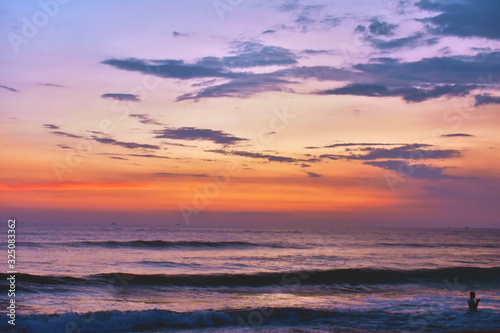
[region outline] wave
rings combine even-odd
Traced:
[[[360,329],[411,330],[429,329],[434,330],[493,329],[499,327],[500,320],[496,313],[485,311],[464,315],[463,311],[432,311],[432,321],[426,321],[424,327],[420,318],[428,318],[424,312],[414,315],[404,312],[373,310],[368,311],[328,310],[289,307],[287,308],[260,308],[217,311],[211,310],[204,311],[178,312],[163,310],[123,311],[102,311],[82,314],[72,313],[41,315],[24,315],[9,332],[38,333],[48,333],[68,331],[79,332],[155,332],[212,327],[221,328],[231,328],[231,331],[246,331],[250,328],[256,328],[260,326],[285,327],[299,326],[356,328]],[[7,320],[1,320],[0,328],[8,328]]]
[[[411,283],[415,284],[442,283],[446,280],[453,282],[457,279],[461,283],[491,283],[496,285],[500,279],[500,267],[487,268],[473,267],[451,267],[449,268],[404,270],[359,268],[293,272],[265,272],[250,274],[182,274],[176,275],[154,274],[146,275],[123,273],[105,273],[92,275],[85,277],[55,276],[44,276],[25,274],[17,274],[17,279],[24,282],[38,284],[87,284],[104,283],[119,286],[142,285],[182,286],[205,287],[260,287],[272,285],[336,285],[340,284],[361,285],[386,284],[406,284]],[[0,274],[0,279],[6,282],[7,274]]]
[[[391,243],[383,242],[377,244],[381,246],[394,247],[405,247],[428,248],[444,248],[453,247],[466,248],[470,248],[471,246],[470,244],[458,243],[438,243],[434,244],[430,243]],[[478,243],[473,245],[474,248],[499,248],[498,244],[482,244]]]
[[[67,242],[45,243],[38,243],[28,242],[20,243],[20,246],[38,247],[37,246],[43,247],[49,245],[75,247],[93,247],[116,248],[196,248],[276,248],[289,248],[291,247],[273,243],[257,243],[238,241],[223,241],[219,242],[203,241],[174,241],[152,240],[134,240],[132,241],[81,241]]]

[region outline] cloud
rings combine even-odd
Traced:
[[[326,90],[318,92],[321,95],[347,95],[370,96],[387,96],[390,90],[386,86],[373,84],[350,84],[342,88],[338,88],[331,90]]]
[[[430,45],[434,44],[438,41],[433,38],[424,40],[424,33],[419,32],[410,36],[388,40],[385,40],[371,37],[371,35],[365,39],[370,42],[373,46],[381,50],[387,50],[405,47],[410,47],[414,48],[418,46],[427,44]]]
[[[263,30],[262,34],[272,34],[276,33],[276,31],[271,29],[269,29],[264,31]]]
[[[152,154],[128,154],[128,156],[138,157],[149,158],[166,159],[173,159],[170,157],[164,156],[160,156]]]
[[[114,145],[122,147],[129,149],[138,149],[136,148],[150,149],[157,150],[161,148],[158,145],[142,144],[131,142],[125,142],[119,141],[109,138],[102,138],[94,137],[93,139],[97,142],[104,144]]]
[[[442,57],[425,58],[421,60],[412,62],[376,63],[372,63],[358,64],[353,66],[354,70],[358,70],[371,77],[372,80],[382,82],[391,82],[402,85],[412,81],[424,83],[445,84],[475,84],[479,83],[481,77],[500,75],[500,66],[498,66],[500,59],[500,52],[494,52],[490,53],[481,53],[474,56],[464,56]]]
[[[310,49],[306,49],[302,51],[302,53],[311,55],[324,54],[330,54],[334,53],[330,50],[318,50]]]
[[[232,56],[228,56],[220,58],[212,57],[206,57],[197,62],[198,65],[204,65],[220,67],[235,68],[262,67],[280,65],[292,65],[297,63],[297,57],[291,50],[276,46],[267,46],[260,43],[248,42],[237,42],[233,43],[233,46],[236,50],[232,52],[236,55]]]
[[[181,33],[177,31],[173,31],[172,35],[175,37],[186,37],[189,35],[185,33]]]
[[[206,174],[188,174],[178,173],[174,173],[158,172],[160,173],[155,173],[152,175],[159,177],[208,177],[208,175]]]
[[[17,93],[20,91],[18,90],[4,85],[0,85],[0,88],[2,88],[9,91]]]
[[[224,150],[216,149],[214,150],[207,150],[207,152],[211,152],[219,154],[228,155],[232,155],[245,157],[257,159],[265,159],[271,162],[290,163],[306,161],[305,160],[297,159],[289,157],[274,155],[242,151],[226,151]]]
[[[233,51],[234,55],[223,57],[204,57],[191,64],[186,63],[182,60],[175,60],[171,59],[161,60],[145,60],[133,58],[123,59],[108,59],[101,62],[122,70],[134,71],[166,78],[173,78],[185,80],[196,78],[227,78],[232,79],[249,77],[252,73],[232,72],[230,68],[239,68],[260,67],[282,65],[292,65],[297,63],[296,56],[291,50],[276,46],[268,46],[258,43],[248,42],[236,42],[232,43]]]
[[[59,136],[63,136],[71,138],[82,138],[82,136],[76,135],[69,133],[61,131],[52,131],[51,133]]]
[[[157,130],[153,131],[155,138],[171,139],[180,140],[201,141],[199,140],[211,141],[218,144],[229,145],[233,145],[239,142],[248,140],[249,139],[239,138],[224,132],[218,130],[204,129],[192,127],[170,128],[167,127],[161,130]]]
[[[390,149],[367,147],[362,149],[363,154],[352,154],[348,155],[334,154],[326,154],[320,155],[320,158],[326,158],[334,160],[342,159],[353,160],[367,160],[390,159],[398,159],[407,158],[412,160],[425,159],[447,159],[461,157],[462,155],[461,151],[457,150],[428,149],[433,146],[426,144],[406,144],[399,147],[389,148]]]
[[[147,125],[164,125],[151,118],[150,117],[148,114],[131,114],[128,116],[135,118],[137,118],[139,122],[140,122]]]
[[[320,158],[326,158],[332,160],[338,160],[344,156],[340,155],[326,154],[325,154],[321,155],[320,154]]]
[[[288,13],[292,15],[292,22],[293,28],[303,33],[305,33],[314,30],[329,30],[339,25],[342,19],[342,18],[329,15],[326,10],[327,6],[320,4],[305,4],[303,5],[296,1],[287,1],[276,8],[279,10]],[[283,26],[282,29],[290,27],[288,26]]]
[[[500,39],[500,21],[497,14],[500,13],[500,2],[496,0],[483,0],[479,1],[473,0],[447,1],[437,1],[423,0],[415,4],[421,9],[440,12],[438,15],[421,20],[432,25],[430,29],[433,33],[441,35],[465,37],[482,37],[492,39]]]
[[[110,99],[114,99],[120,101],[126,101],[139,102],[140,100],[138,96],[137,95],[129,94],[111,93],[107,93],[102,95],[101,94],[101,98]]]
[[[110,156],[111,159],[124,160],[129,160],[126,158],[114,156]]]
[[[286,12],[293,11],[299,9],[300,7],[298,0],[286,0],[277,8],[280,10]]]
[[[475,106],[477,107],[482,105],[491,104],[500,104],[500,97],[492,96],[489,94],[485,94],[481,95],[475,95]]]
[[[272,76],[264,74],[257,74],[250,78],[233,80],[230,82],[204,88],[193,93],[188,93],[177,97],[177,101],[193,99],[195,100],[203,98],[226,97],[248,98],[249,97],[259,93],[271,91],[278,92],[293,92],[292,89],[282,86],[287,83],[291,83],[290,81],[274,78]]]
[[[395,171],[409,177],[420,179],[442,180],[443,179],[453,179],[464,178],[443,174],[444,169],[445,170],[449,168],[445,167],[438,167],[422,164],[409,165],[406,161],[394,160],[389,160],[385,161],[378,161],[364,162],[364,164],[374,166],[388,170]]]
[[[134,71],[166,78],[174,78],[186,80],[208,78],[203,82],[192,85],[202,89],[178,96],[177,101],[195,99],[221,97],[246,98],[262,92],[292,92],[294,91],[285,85],[300,83],[300,81],[291,81],[286,78],[296,78],[301,79],[314,78],[320,80],[337,80],[362,79],[359,74],[349,70],[325,66],[307,67],[297,67],[287,68],[264,74],[249,72],[233,72],[232,68],[246,68],[272,66],[289,66],[297,64],[298,55],[288,49],[276,46],[270,46],[254,42],[232,42],[232,55],[221,57],[204,57],[190,64],[186,63],[182,60],[145,60],[133,58],[125,59],[108,59],[101,62],[123,70]],[[332,52],[325,50],[306,50],[304,54],[324,54]],[[229,79],[229,81],[218,83],[219,79]]]
[[[63,85],[48,83],[42,83],[38,85],[40,85],[50,87],[58,88],[62,88],[64,87]]]
[[[308,176],[314,178],[318,178],[323,176],[319,174],[314,172],[307,172]]]
[[[52,124],[43,124],[43,128],[44,127],[48,129],[59,129],[60,127],[56,125]]]
[[[464,96],[477,87],[473,85],[462,86],[460,85],[443,85],[425,89],[423,88],[398,88],[390,90],[388,87],[378,84],[358,84],[354,83],[341,88],[320,91],[318,94],[323,95],[352,95],[361,96],[384,97],[388,97],[401,96],[405,101],[419,103],[431,99],[446,96]]]
[[[458,85],[443,85],[425,89],[423,88],[398,88],[390,90],[389,88],[383,85],[375,84],[350,84],[344,87],[331,90],[324,90],[317,93],[321,95],[353,95],[360,96],[383,97],[388,97],[401,96],[406,102],[422,102],[431,99],[438,98],[444,96],[463,96],[468,94],[471,90],[477,87],[473,85],[462,86]]]
[[[72,149],[72,147],[66,145],[60,144],[59,144],[56,146],[62,149]]]
[[[371,19],[371,22],[368,28],[370,32],[374,35],[381,36],[379,35],[387,36],[391,36],[394,34],[394,30],[399,26],[395,24],[390,24],[386,22],[381,21],[376,17],[375,17]]]
[[[234,151],[230,153],[233,155],[252,158],[257,159],[266,159],[271,162],[279,162],[284,163],[282,162],[288,163],[301,161],[295,158],[280,156],[266,154],[256,153],[241,151]]]
[[[184,80],[196,78],[220,77],[221,78],[233,78],[247,76],[243,73],[233,73],[223,68],[204,65],[188,64],[181,60],[144,60],[133,58],[129,58],[127,59],[108,59],[101,62],[119,69],[139,72],[148,75],[154,75],[159,77],[180,79]]]
[[[189,145],[178,143],[174,143],[163,141],[165,142],[161,142],[165,145],[173,146],[186,147],[194,148],[197,146],[193,145]]]
[[[357,155],[345,156],[344,158],[350,159],[363,160],[388,159],[399,158],[411,158],[412,160],[423,159],[446,159],[460,157],[462,156],[461,152],[457,150],[445,150],[423,149],[424,148],[430,147],[430,145],[424,144],[407,144],[403,146],[388,149],[382,148],[375,148],[371,149],[364,155]]]
[[[397,143],[336,143],[338,144],[333,144],[319,147],[311,146],[305,147],[305,149],[310,149],[329,148],[345,147],[358,146],[399,146],[403,144]]]
[[[444,96],[464,96],[468,94],[472,90],[477,87],[474,85],[460,86],[462,85],[444,85],[442,86],[436,86],[432,88],[428,89],[408,88],[404,88],[393,90],[392,94],[398,95],[402,95],[403,99],[408,102],[422,102],[431,99],[438,98]]]
[[[302,67],[296,67],[279,70],[272,73],[270,73],[274,76],[281,77],[290,77],[304,79],[316,79],[320,81],[330,80],[335,81],[347,81],[366,80],[366,76],[361,73],[352,71],[350,69],[330,67],[331,66],[304,66]]]
[[[387,57],[375,57],[370,59],[370,62],[381,63],[387,63],[392,64],[397,63],[401,60],[399,59]]]
[[[473,137],[473,135],[464,133],[453,133],[451,134],[444,134],[440,136],[442,137]]]

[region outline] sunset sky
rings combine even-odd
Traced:
[[[0,117],[1,131],[0,204],[2,217],[13,217],[30,222],[141,223],[199,226],[314,226],[359,225],[376,226],[500,227],[500,91],[500,2],[495,0],[259,1],[242,0],[188,1],[92,1],[45,0],[0,3]]]

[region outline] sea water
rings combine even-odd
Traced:
[[[500,331],[500,229],[336,228],[316,230],[281,230],[187,229],[182,227],[106,226],[44,225],[19,226],[17,231],[16,258],[16,326],[8,325],[6,315],[0,323],[1,331],[47,333],[64,332],[240,332],[324,332],[359,331],[404,332],[482,330]],[[467,299],[471,289],[482,299],[477,312],[468,312]],[[2,274],[2,288],[7,285],[8,274]]]

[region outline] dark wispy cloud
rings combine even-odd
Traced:
[[[227,78],[231,79],[249,77],[250,73],[232,72],[230,68],[244,68],[283,65],[291,65],[297,63],[296,56],[291,50],[276,46],[267,46],[259,43],[251,42],[236,42],[231,45],[234,47],[233,55],[222,57],[204,57],[193,63],[189,64],[181,60],[165,59],[167,60],[146,60],[133,58],[123,59],[108,59],[101,62],[123,70],[134,71],[166,78],[173,78],[186,80],[196,78]]]
[[[248,42],[233,42],[231,54],[225,57],[205,57],[188,64],[182,60],[143,60],[134,58],[124,59],[109,59],[102,62],[120,69],[144,73],[166,78],[187,79],[207,79],[193,84],[198,90],[186,93],[177,97],[177,101],[224,97],[235,98],[247,98],[263,92],[282,92],[295,93],[291,85],[297,85],[307,79],[352,82],[345,87],[322,91],[318,94],[349,94],[361,96],[399,96],[408,102],[419,102],[444,96],[452,97],[468,95],[472,89],[491,85],[480,81],[481,77],[500,75],[500,52],[480,53],[473,56],[454,56],[427,58],[411,62],[407,62],[387,57],[372,58],[369,62],[357,64],[350,68],[337,68],[329,66],[297,66],[297,59],[306,54],[320,54],[330,52],[326,50],[309,50],[293,52],[285,48]],[[399,47],[413,39],[425,43],[430,42],[423,34],[405,39],[381,39],[370,32],[371,43],[379,43],[379,48]],[[248,71],[233,72],[235,68],[250,68],[277,65],[288,67],[264,74]],[[383,37],[395,28],[391,25],[377,20],[372,22],[372,30]]]
[[[276,8],[279,10],[291,14],[292,18],[291,27],[294,29],[304,33],[313,30],[329,30],[339,25],[342,20],[342,18],[327,14],[325,10],[327,6],[320,4],[301,4],[297,1],[287,1]],[[289,26],[283,26],[282,29],[289,29]]]
[[[157,130],[153,131],[155,138],[166,139],[184,140],[195,141],[211,141],[218,144],[229,145],[233,145],[240,142],[249,140],[242,138],[236,137],[228,133],[218,130],[205,129],[192,127],[171,128],[167,127],[161,130]]]
[[[440,136],[442,137],[473,137],[473,135],[464,133],[452,133],[450,134],[444,134]]]
[[[425,58],[414,62],[393,62],[356,64],[353,68],[363,72],[371,77],[374,81],[385,82],[392,82],[402,84],[406,84],[410,82],[432,83],[437,84],[476,84],[480,83],[480,78],[500,75],[500,66],[498,66],[500,59],[500,52],[494,52],[490,53],[481,53],[474,56],[464,56],[442,57]]]
[[[322,175],[314,172],[307,172],[308,176],[313,178],[317,178],[322,177]]]
[[[158,172],[160,173],[155,173],[152,175],[159,177],[208,177],[208,175],[206,174],[194,174],[180,173],[176,173]]]
[[[271,162],[282,162],[286,163],[297,162],[301,160],[289,157],[281,156],[266,154],[257,153],[241,151],[233,151],[229,154],[233,155],[251,158],[258,159],[266,159]]]
[[[162,144],[170,146],[187,147],[193,148],[197,147],[194,145],[188,145],[180,143],[175,143],[163,141]]]
[[[114,99],[120,101],[124,101],[139,102],[140,100],[138,96],[136,95],[131,94],[111,93],[107,93],[100,96],[103,98],[108,99]]]
[[[66,145],[60,144],[59,144],[56,146],[62,149],[72,149],[72,147]]]
[[[305,147],[305,149],[309,149],[330,148],[344,147],[361,146],[400,146],[404,144],[396,143],[337,143],[335,144],[334,144],[322,146],[316,147],[318,146],[311,146]]]
[[[349,159],[365,160],[388,159],[402,158],[421,159],[446,159],[459,157],[463,156],[459,150],[450,150],[428,149],[432,146],[425,144],[408,144],[403,146],[388,149],[382,148],[368,148],[367,153],[363,155],[354,155],[343,157]]]
[[[474,85],[444,85],[440,86],[436,86],[428,89],[410,88],[402,88],[393,90],[392,94],[399,96],[402,96],[405,101],[410,102],[422,102],[431,99],[438,98],[444,96],[450,97],[455,96],[463,96],[468,95],[470,91],[477,87]]]
[[[316,79],[320,81],[361,81],[366,80],[366,76],[358,72],[353,71],[349,69],[332,67],[328,66],[304,66],[300,67],[294,67],[276,71],[272,73],[273,76],[282,77],[286,77],[304,79]]]
[[[61,88],[65,87],[63,85],[48,83],[40,83],[39,85],[50,87],[57,88]]]
[[[422,102],[431,99],[438,98],[444,96],[464,96],[477,87],[474,85],[469,85],[465,86],[457,85],[447,85],[435,86],[427,89],[410,87],[406,88],[400,88],[390,89],[386,86],[377,84],[350,84],[344,87],[330,90],[319,91],[318,94],[325,95],[354,95],[361,96],[384,97],[388,97],[401,96],[406,102]]]
[[[51,133],[59,136],[63,136],[71,138],[82,138],[82,136],[77,135],[61,131],[52,131]]]
[[[220,58],[214,57],[207,57],[203,58],[196,63],[198,65],[204,65],[212,67],[242,68],[255,67],[260,67],[280,65],[293,65],[297,63],[297,57],[291,50],[281,47],[264,45],[260,43],[248,42],[236,42],[232,44],[236,50],[232,52],[235,55]]]
[[[211,152],[219,154],[227,155],[231,155],[245,157],[255,159],[264,159],[270,162],[290,163],[305,162],[311,163],[315,163],[320,161],[320,159],[312,157],[307,158],[308,154],[306,154],[306,158],[294,158],[285,156],[260,153],[244,151],[230,151],[219,149],[212,150],[206,150],[207,152]],[[303,163],[300,167],[308,167],[309,165]]]
[[[48,129],[52,129],[55,130],[60,128],[59,126],[52,124],[43,124],[43,127]]]
[[[228,155],[232,155],[245,157],[257,159],[265,159],[271,162],[276,162],[289,163],[302,161],[303,160],[283,156],[266,154],[250,152],[242,151],[226,151],[224,150],[216,149],[214,150],[207,150],[207,152],[211,152],[219,154]]]
[[[500,97],[492,96],[489,94],[484,94],[480,95],[475,95],[475,105],[476,107],[481,105],[492,104],[500,104]]]
[[[171,157],[155,155],[153,154],[128,154],[128,156],[139,157],[147,158],[162,159],[172,159]]]
[[[161,123],[160,123],[153,119],[147,114],[131,114],[128,116],[135,118],[137,118],[139,122],[140,122],[147,125],[165,125]]]
[[[387,22],[381,21],[378,17],[374,17],[370,19],[370,23],[367,27],[363,25],[358,25],[355,29],[356,32],[363,32],[370,33],[375,36],[394,36],[394,30],[399,26],[396,24],[391,24]]]
[[[381,35],[386,36],[391,36],[394,34],[394,30],[399,26],[397,25],[382,21],[379,18],[376,17],[372,18],[369,26],[368,27],[369,31],[373,34],[379,36]]]
[[[381,50],[386,50],[397,49],[405,47],[410,47],[414,48],[418,46],[425,45],[431,45],[436,44],[438,40],[435,38],[425,38],[425,34],[419,32],[410,36],[386,40],[387,39],[383,39],[368,37],[365,39],[375,47]]]
[[[133,58],[126,59],[108,59],[101,62],[122,70],[133,71],[148,75],[153,75],[165,78],[186,79],[215,77],[226,78],[233,78],[247,76],[243,73],[234,73],[229,70],[223,68],[204,65],[188,64],[181,60],[145,60]]]
[[[438,1],[422,0],[416,4],[419,8],[431,11],[440,12],[439,14],[422,20],[424,22],[431,24],[430,30],[435,34],[452,36],[467,37],[482,37],[492,39],[500,39],[500,21],[497,14],[500,13],[500,1],[496,0],[483,0],[479,1],[473,0]]]
[[[160,147],[156,145],[147,144],[143,144],[132,142],[125,142],[119,141],[109,138],[102,138],[94,137],[93,139],[97,142],[104,144],[114,145],[122,147],[129,149],[138,149],[136,148],[149,149],[156,150],[160,149]]]
[[[129,159],[121,157],[115,156],[110,156],[111,159],[122,160],[127,160]]]
[[[322,159],[324,158],[332,160],[338,160],[342,158],[343,157],[342,155],[328,154],[322,154],[324,155],[320,155],[321,160]]]
[[[188,64],[181,60],[154,60],[126,59],[122,60],[116,59],[109,59],[102,62],[123,70],[135,71],[167,78],[187,79],[202,78],[220,78],[231,79],[231,81],[213,85],[214,81],[208,81],[203,85],[209,85],[199,90],[179,96],[176,101],[216,97],[232,97],[245,98],[266,91],[291,91],[283,86],[289,81],[269,75],[237,72],[233,72],[231,68],[244,68],[283,65],[293,65],[297,63],[297,56],[291,51],[281,47],[265,45],[253,42],[232,42],[233,55],[222,57],[204,57],[192,64]]]
[[[331,50],[320,50],[310,49],[306,49],[301,52],[304,54],[310,55],[327,54],[333,54],[335,53]]]
[[[394,160],[389,160],[385,161],[376,161],[364,162],[364,164],[374,166],[388,170],[399,172],[404,174],[405,176],[418,179],[429,179],[433,180],[452,179],[463,178],[445,174],[444,175],[443,171],[449,168],[444,167],[439,167],[428,165],[423,164],[419,164],[409,165],[406,161]]]
[[[275,78],[269,75],[263,74],[257,74],[251,77],[243,79],[238,79],[225,83],[204,88],[195,92],[182,95],[177,98],[177,101],[183,101],[183,100],[220,97],[230,97],[247,98],[259,93],[272,91],[277,92],[293,92],[293,90],[284,86],[286,84],[291,82],[286,80]]]
[[[13,92],[17,93],[20,91],[18,90],[4,85],[0,85],[0,88]]]
[[[187,37],[188,35],[189,34],[179,32],[177,31],[173,31],[172,35],[175,37]]]
[[[423,45],[434,45],[439,40],[435,37],[428,37],[422,32],[417,32],[409,36],[393,38],[395,31],[399,25],[386,22],[377,17],[371,17],[369,26],[363,25],[359,25],[355,28],[354,32],[361,34],[362,39],[381,51],[386,51],[408,47],[414,48]]]
[[[335,154],[326,154],[320,155],[320,158],[326,158],[334,160],[342,159],[353,160],[367,160],[390,159],[409,159],[413,160],[426,159],[444,159],[457,158],[463,156],[460,150],[450,150],[432,149],[433,145],[423,144],[406,144],[399,147],[389,148],[380,148],[366,147],[361,149],[362,153],[356,154],[351,152],[349,155]]]
[[[263,30],[262,34],[272,34],[276,33],[276,31],[272,29],[269,29],[264,31]]]

